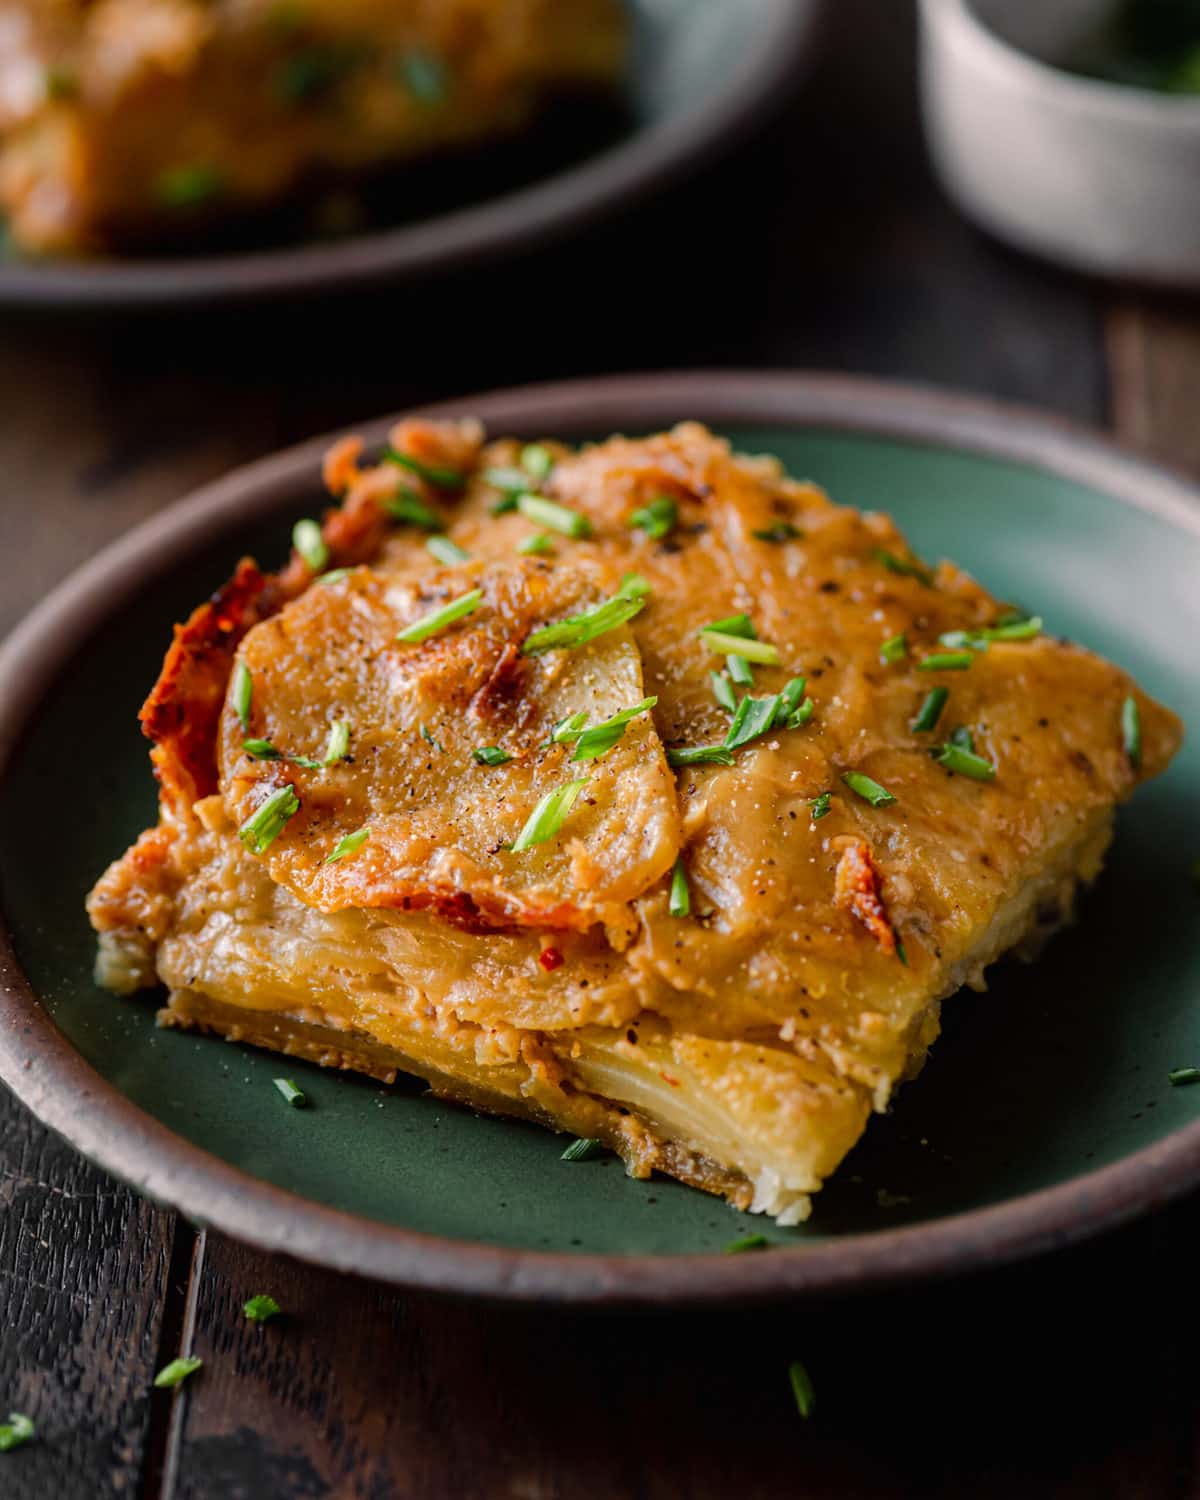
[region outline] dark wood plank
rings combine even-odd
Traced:
[[[1108,312],[1107,325],[1114,431],[1124,441],[1157,459],[1200,475],[1200,422],[1196,421],[1200,398],[1200,308],[1194,300],[1131,293],[1117,296]]]
[[[164,1333],[174,1219],[87,1165],[0,1089],[0,1416],[17,1409],[35,1420],[37,1440],[0,1457],[0,1493],[8,1500],[81,1500],[137,1494],[153,1407],[150,1388]]]

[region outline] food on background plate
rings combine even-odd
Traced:
[[[326,185],[434,153],[513,133],[553,94],[614,87],[622,68],[626,30],[621,0],[9,0],[0,19],[0,207],[16,246],[30,252],[88,253],[189,236],[206,223],[274,203],[305,187]]]
[[[1165,766],[1180,742],[1180,724],[1117,669],[998,600],[954,565],[926,566],[887,517],[837,506],[768,457],[744,457],[699,425],[581,448],[485,440],[477,424],[400,421],[380,462],[365,463],[357,439],[337,442],[324,465],[335,508],[296,527],[291,561],[274,576],[245,559],[228,585],[180,626],[142,716],[161,790],[161,819],[98,881],[88,905],[100,938],[98,978],[119,993],[162,982],[170,994],[159,1019],[391,1080],[399,1070],[426,1078],[436,1094],[494,1113],[522,1116],[613,1148],[636,1177],[658,1170],[792,1224],[899,1084],[918,1070],[938,1030],[939,1003],[1009,950],[1028,954],[1069,916],[1076,890],[1099,873],[1117,804]]]

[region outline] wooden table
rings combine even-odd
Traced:
[[[752,1313],[604,1316],[444,1303],[401,1295],[257,1254],[155,1208],[89,1166],[0,1095],[0,1406],[36,1416],[38,1443],[0,1459],[0,1493],[9,1500],[405,1498],[425,1500],[752,1500],[756,1497],[1104,1497],[1153,1500],[1200,1495],[1194,1253],[1200,1198],[1185,1202],[1096,1243],[992,1276],[886,1297]],[[899,0],[842,0],[813,86],[741,156],[587,240],[437,286],[329,305],[115,322],[11,318],[0,325],[0,627],[9,625],[64,573],[119,531],[206,479],[291,440],[418,401],[532,379],[614,370],[711,365],[813,366],[894,375],[1013,398],[1111,429],[1132,445],[1200,472],[1200,316],[1196,307],[1074,280],[1005,253],[961,223],[931,185],[914,114],[911,13]],[[183,1346],[205,1357],[205,1373],[177,1396],[149,1390],[153,1372]],[[818,1385],[818,1416],[804,1425],[789,1400],[785,1369],[799,1355]],[[267,1338],[239,1316],[245,1297],[267,1289],[291,1313]]]

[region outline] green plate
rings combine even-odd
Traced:
[[[627,209],[639,198],[676,181],[734,143],[779,99],[791,94],[816,41],[822,0],[625,0],[631,23],[631,55],[624,89],[614,105],[566,100],[517,138],[406,165],[361,187],[361,224],[338,239],[315,232],[310,211],[285,207],[218,239],[176,253],[85,259],[22,258],[0,245],[0,304],[134,306],[289,297],[421,276],[544,245],[555,236]]]
[[[135,716],[175,620],[220,582],[242,552],[281,559],[292,519],[316,507],[319,442],[252,467],[155,518],[76,574],[22,627],[0,660],[0,756],[9,751],[0,816],[0,894],[14,949],[0,1006],[0,1072],[15,1091],[89,1156],[156,1196],[251,1242],[407,1283],[527,1297],[650,1300],[821,1290],[979,1264],[1056,1243],[1118,1219],[1200,1181],[1200,1088],[1170,1087],[1168,1072],[1200,1061],[1200,901],[1188,874],[1200,850],[1200,753],[1194,743],[1120,815],[1116,846],[1076,928],[1057,938],[1037,966],[999,965],[986,996],[965,992],[944,1007],[945,1030],[926,1067],[818,1197],[810,1224],[785,1230],[669,1181],[630,1181],[616,1159],[562,1163],[562,1140],[528,1125],[484,1119],[431,1100],[412,1082],[389,1087],[154,1026],[155,996],[120,1001],[94,988],[83,898],[98,873],[155,815],[155,792]],[[1120,663],[1189,722],[1200,718],[1200,507],[1182,484],[1086,436],[979,404],[859,382],[725,374],[579,382],[454,403],[455,412],[480,412],[493,432],[584,437],[702,417],[746,449],[778,453],[793,474],[818,480],[840,501],[892,512],[924,556],[953,556],[998,594],[1036,608],[1052,631],[1078,639]],[[720,1257],[727,1241],[759,1231],[786,1254]],[[289,1074],[312,1102],[305,1112],[286,1107],[270,1080]]]

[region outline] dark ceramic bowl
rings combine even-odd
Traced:
[[[1200,824],[1200,746],[1194,743],[1122,813],[1110,862],[1074,929],[1057,938],[1037,966],[997,965],[987,996],[963,993],[944,1006],[945,1030],[920,1078],[906,1087],[818,1198],[809,1225],[784,1230],[670,1181],[632,1182],[614,1159],[561,1163],[561,1138],[522,1124],[484,1119],[436,1103],[405,1082],[391,1089],[287,1060],[313,1107],[290,1111],[271,1085],[279,1058],[153,1026],[154,998],[119,1000],[94,988],[83,897],[99,871],[156,815],[154,790],[135,715],[175,620],[218,583],[243,551],[281,558],[291,521],[316,505],[322,439],[238,471],[121,538],[53,593],[0,651],[0,899],[12,946],[0,939],[0,1076],[41,1118],[102,1166],[188,1215],[261,1247],[410,1286],[526,1299],[666,1303],[821,1293],[961,1271],[1064,1244],[1158,1204],[1200,1181],[1200,1088],[1170,1087],[1168,1071],[1200,1062],[1200,923],[1190,878]],[[479,414],[493,433],[582,438],[652,430],[686,417],[702,418],[751,451],[772,451],[844,502],[892,510],[922,554],[957,558],[1002,596],[1036,607],[1050,630],[1081,639],[1120,662],[1193,723],[1200,715],[1194,643],[1200,636],[1200,505],[1187,485],[1078,430],[983,403],[849,379],[702,373],[586,381],[466,399],[437,411]],[[770,1238],[769,1253],[723,1257],[724,1244],[751,1231]]]
[[[537,244],[627,206],[729,147],[798,77],[815,39],[822,0],[629,0],[635,28],[635,44],[626,100],[618,118],[571,117],[562,131],[549,125],[510,147],[501,144],[403,179],[402,191],[369,194],[377,227],[336,241],[306,242],[293,230],[271,226],[278,243],[259,248],[162,258],[147,257],[85,261],[0,259],[0,304],[130,306],[288,296],[421,275],[482,261]],[[407,209],[406,222],[389,222],[398,201]]]

